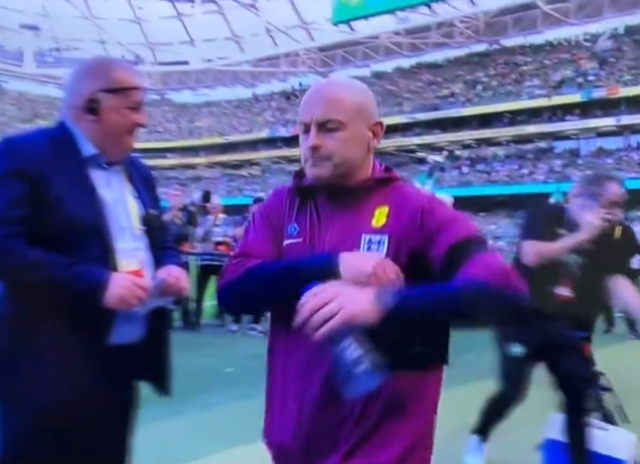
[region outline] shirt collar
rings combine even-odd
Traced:
[[[79,127],[69,120],[65,118],[64,122],[70,131],[81,153],[84,158],[91,158],[95,156],[100,156],[100,152],[95,146],[82,132]]]

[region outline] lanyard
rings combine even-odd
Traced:
[[[127,204],[128,209],[132,222],[132,224],[137,233],[139,233],[144,230],[141,219],[141,209],[136,197],[135,191],[130,181],[128,176],[124,176],[126,177],[127,190],[126,194]]]
[[[116,262],[118,270],[122,272],[128,272],[141,277],[144,276],[141,257],[138,251],[120,249],[116,251]],[[125,170],[126,188],[125,192],[127,207],[135,234],[141,234],[144,229],[141,219],[141,208],[137,200],[135,190]]]

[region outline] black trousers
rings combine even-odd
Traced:
[[[106,375],[100,378],[68,380],[64,383],[75,388],[66,395],[61,395],[60,401],[52,401],[48,398],[59,396],[46,391],[38,394],[37,389],[53,388],[48,384],[28,385],[16,395],[4,394],[0,400],[0,464],[128,464],[130,457],[129,447],[138,400],[137,389],[131,380],[119,379],[115,374],[111,379]]]
[[[195,307],[189,318],[189,325],[193,327],[199,327],[202,322],[204,299],[209,282],[212,277],[219,276],[223,266],[219,264],[208,263],[199,265],[197,280],[196,278],[195,301]]]
[[[603,317],[605,324],[605,330],[610,331],[614,329],[615,327],[615,313],[613,308],[609,305],[605,305],[605,307],[603,311]]]
[[[605,310],[603,311],[603,315],[605,322],[605,326],[606,330],[613,330],[616,324],[615,315],[613,308],[607,305]],[[627,329],[630,334],[634,335],[638,333],[638,328],[635,320],[627,314],[625,312],[623,317]]]
[[[196,285],[196,294],[195,309],[194,313],[187,318],[189,322],[185,325],[192,327],[199,327],[202,322],[204,299],[207,287],[212,277],[219,276],[223,266],[220,264],[207,264],[200,265]],[[223,321],[226,314],[223,307],[218,307],[218,311],[216,317],[219,321]],[[232,322],[239,325],[242,319],[242,314],[235,313],[231,316]],[[253,315],[251,323],[258,324],[261,322],[262,314]]]
[[[630,316],[626,313],[625,312],[624,317],[625,323],[627,327],[629,334],[633,335],[637,335],[639,333],[638,328],[638,326],[636,320]]]
[[[573,464],[587,464],[588,455],[586,439],[585,422],[588,412],[587,406],[589,396],[596,384],[595,370],[591,359],[584,353],[584,341],[579,338],[563,323],[542,315],[529,326],[517,326],[497,328],[496,335],[500,356],[500,388],[486,403],[472,432],[486,441],[497,425],[504,420],[507,416],[525,396],[530,383],[533,368],[539,363],[543,363],[547,368],[563,396],[565,412],[567,417],[567,431]]]

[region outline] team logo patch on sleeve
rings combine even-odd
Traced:
[[[363,234],[361,238],[360,251],[365,252],[374,252],[382,254],[384,256],[386,256],[388,248],[389,240],[389,236],[384,234]]]
[[[295,223],[291,223],[287,228],[287,236],[290,237],[296,237],[298,234],[300,230],[299,226]]]

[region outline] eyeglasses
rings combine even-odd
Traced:
[[[105,93],[114,95],[117,94],[134,91],[142,91],[146,90],[142,87],[138,86],[124,86],[122,87],[115,87],[99,89],[97,92],[100,93]]]
[[[595,195],[585,195],[584,197],[596,205],[601,208],[608,209],[624,209],[626,205],[627,198],[608,198],[603,195],[593,196]]]

